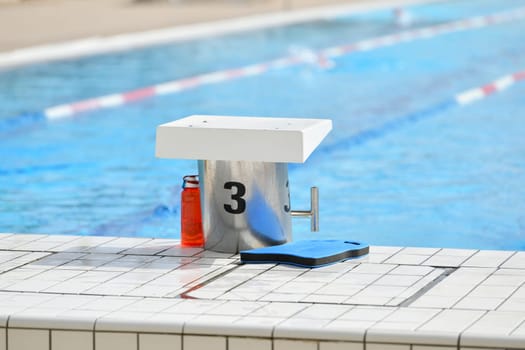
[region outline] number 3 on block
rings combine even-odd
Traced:
[[[235,207],[229,204],[224,204],[224,208],[228,213],[235,214],[240,214],[244,212],[246,208],[246,201],[242,197],[246,194],[246,190],[245,186],[241,183],[237,182],[226,182],[223,189],[232,190],[231,199],[236,202]]]

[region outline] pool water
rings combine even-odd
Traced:
[[[183,175],[196,173],[196,161],[155,159],[154,154],[156,125],[193,114],[331,118],[335,128],[305,164],[290,165],[291,200],[293,209],[306,209],[309,204],[309,186],[320,187],[320,233],[310,233],[308,220],[294,219],[294,239],[333,238],[360,240],[375,245],[388,245],[525,250],[525,84],[520,84],[471,105],[447,109],[367,139],[358,136],[407,115],[436,106],[460,92],[525,68],[525,21],[516,21],[433,37],[338,57],[330,70],[309,63],[237,80],[206,86],[129,105],[89,113],[70,119],[8,127],[1,122],[26,112],[39,111],[50,106],[133,89],[185,77],[266,61],[296,52],[321,49],[403,30],[394,24],[390,10],[339,16],[329,19],[62,62],[36,65],[0,72],[0,232],[167,237],[180,237],[180,188]],[[483,0],[444,2],[409,7],[415,27],[424,27],[468,17],[521,7],[522,1]]]

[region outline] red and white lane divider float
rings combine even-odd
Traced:
[[[268,71],[281,69],[302,64],[316,64],[322,68],[328,69],[334,66],[332,59],[356,52],[366,51],[422,39],[426,39],[449,33],[481,28],[525,18],[525,6],[512,10],[484,16],[479,16],[422,28],[414,29],[359,41],[351,44],[332,47],[317,51],[309,51],[308,54],[300,53],[269,61],[233,69],[224,70],[171,81],[126,92],[102,96],[77,102],[50,107],[43,111],[44,119],[53,120],[70,117],[81,113],[119,106],[157,96],[177,93],[206,85],[215,84],[247,77],[260,75]],[[460,103],[464,104],[478,96],[479,92],[468,92],[472,95],[461,95]],[[496,88],[505,87],[509,79],[503,79]]]
[[[499,92],[506,89],[517,82],[525,80],[525,71],[521,71],[513,74],[504,76],[490,83],[483,86],[471,89],[456,95],[455,98],[456,102],[460,105],[464,105],[469,104],[476,101],[484,98],[496,92]]]

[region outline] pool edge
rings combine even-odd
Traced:
[[[162,345],[187,350],[202,347],[225,350],[253,346],[268,349],[363,349],[413,349],[426,346],[438,346],[441,350],[495,348],[520,349],[525,343],[525,252],[373,246],[369,258],[353,260],[319,269],[304,269],[280,265],[238,265],[238,257],[195,249],[187,250],[178,246],[177,240],[136,238],[0,234],[0,290],[0,348],[10,350],[30,345],[32,349],[60,349],[62,345],[83,340],[85,349],[103,349],[118,345],[121,349],[148,350]],[[395,303],[432,281],[437,281],[407,307]],[[352,287],[370,288],[368,294],[342,302],[336,297],[352,294]],[[102,276],[113,276],[110,282],[102,282],[89,292],[82,292],[98,273]],[[178,278],[185,282],[195,277],[190,284],[196,287],[182,298]],[[265,297],[258,296],[257,292],[276,281],[285,281]],[[139,292],[125,294],[123,288],[132,283],[140,286]],[[444,267],[455,271],[438,279]],[[383,296],[401,294],[387,302]],[[347,287],[338,294],[337,282]],[[169,294],[155,296],[156,291]],[[310,290],[310,297],[302,298]]]

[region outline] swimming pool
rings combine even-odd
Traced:
[[[525,84],[515,84],[512,88],[466,106],[449,106],[445,103],[459,93],[525,68],[525,21],[515,20],[357,51],[331,58],[331,68],[307,57],[324,48],[345,45],[401,31],[438,26],[456,20],[513,10],[521,5],[520,1],[490,1],[433,3],[408,8],[415,21],[411,28],[399,28],[393,23],[390,11],[378,11],[324,20],[69,61],[37,65],[0,72],[0,232],[175,237],[179,235],[179,200],[182,175],[196,172],[195,162],[154,159],[155,126],[191,114],[209,114],[331,118],[335,128],[306,164],[290,166],[291,202],[295,208],[307,207],[310,185],[320,187],[321,233],[308,233],[308,221],[294,220],[294,239],[339,237],[360,240],[376,245],[392,245],[525,250],[525,121],[521,118],[525,108]],[[211,84],[111,109],[102,109],[71,118],[49,122],[38,119],[14,124],[12,117],[64,103],[266,61],[299,53],[304,62],[244,78]],[[409,120],[398,127],[384,128],[397,120]],[[425,117],[409,118],[420,113]]]

